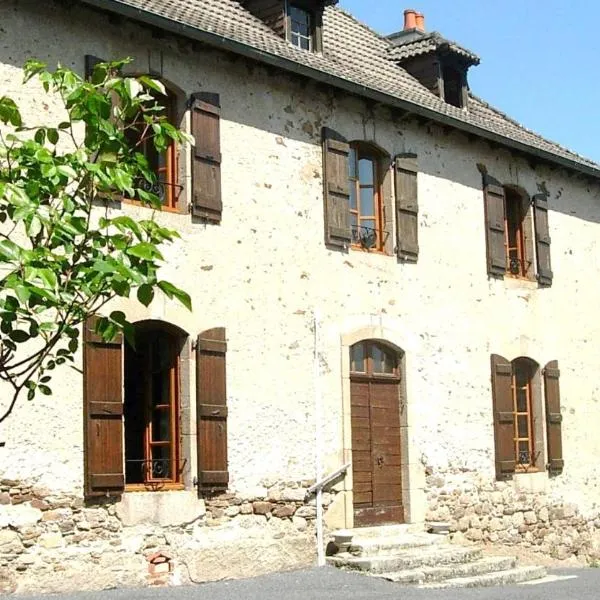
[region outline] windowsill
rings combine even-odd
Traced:
[[[205,501],[198,498],[197,492],[193,490],[177,489],[153,491],[131,491],[127,485],[124,492],[116,506],[117,515],[125,526],[134,526],[142,524],[148,524],[159,525],[163,527],[179,526],[193,522],[206,513]]]
[[[147,492],[154,493],[164,491],[175,491],[184,490],[185,488],[184,483],[170,482],[153,482],[146,484],[125,484],[125,492]]]
[[[519,277],[511,276],[507,274],[504,278],[507,288],[512,289],[537,289],[538,285],[537,281],[527,278],[523,278]]]
[[[524,471],[516,471],[513,478],[513,484],[516,490],[524,492],[535,493],[546,492],[546,488],[548,480],[548,475],[546,471],[538,469],[539,470],[526,472]]]
[[[368,254],[380,255],[385,256],[393,256],[387,253],[384,249],[371,249],[365,248],[359,245],[355,245],[351,244],[349,248],[353,251],[356,251]]]
[[[179,207],[173,207],[161,206],[160,210],[155,208],[148,204],[142,203],[141,201],[132,199],[125,198],[121,198],[121,200],[124,204],[128,204],[134,206],[146,208],[153,210],[157,210],[159,212],[166,212],[178,214],[182,214]]]

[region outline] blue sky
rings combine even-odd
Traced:
[[[600,23],[600,2],[580,0],[407,0],[340,0],[339,5],[380,33],[387,34],[402,29],[404,8],[413,8],[425,14],[427,31],[436,30],[478,54],[482,64],[469,70],[469,83],[472,91],[528,128],[581,154],[600,162],[600,75],[597,66],[600,55],[600,36],[597,30]]]

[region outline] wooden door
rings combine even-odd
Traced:
[[[399,370],[394,356],[392,366],[380,367],[377,359],[379,346],[372,343],[363,342],[364,363],[353,360],[353,369],[363,369],[351,372],[351,408],[354,510],[354,525],[359,526],[404,522],[404,513],[402,502],[400,417],[399,406]],[[387,373],[377,373],[378,369],[387,371]]]

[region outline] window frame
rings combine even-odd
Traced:
[[[160,197],[160,188],[164,186],[165,203],[161,203],[161,211],[177,213],[182,213],[182,208],[180,204],[183,188],[179,183],[180,176],[179,171],[179,148],[172,140],[164,152],[164,167],[160,167],[160,155],[156,152],[159,166],[154,172],[157,178],[157,184],[152,188],[148,187],[148,191],[152,191]],[[165,87],[166,95],[156,93],[156,101],[164,105],[167,119],[169,123],[173,124],[177,121],[178,111],[178,96],[162,82]],[[151,208],[136,198],[123,197],[122,200],[126,203]],[[138,151],[148,158],[146,147],[147,140],[141,149],[135,146],[134,150]],[[161,182],[161,171],[166,173],[165,180]],[[166,101],[161,99],[166,97]],[[147,182],[143,183],[149,186]]]
[[[153,407],[151,383],[153,374],[152,367],[152,347],[138,358],[143,367],[142,382],[142,397],[144,404],[141,411],[144,419],[142,444],[144,456],[142,460],[142,482],[127,482],[127,444],[124,444],[123,452],[125,483],[125,491],[172,490],[181,490],[185,488],[183,477],[184,465],[181,459],[182,453],[180,433],[180,421],[182,412],[181,401],[181,351],[183,342],[179,334],[164,324],[142,322],[138,327],[138,341],[141,342],[151,336],[166,335],[169,346],[168,353],[173,356],[173,364],[168,368],[169,390],[169,403]],[[156,477],[152,475],[153,454],[152,448],[169,445],[169,462],[172,466],[170,477]],[[169,440],[153,440],[153,409],[166,409],[169,414]],[[124,410],[127,403],[127,366],[123,372],[124,387]],[[124,437],[127,441],[127,421],[126,411],[123,426]],[[135,351],[125,343],[124,353]],[[157,343],[161,338],[156,337],[151,343]],[[125,365],[127,365],[127,359],[125,354]],[[139,401],[139,395],[134,400]],[[136,462],[140,459],[132,459]]]
[[[385,218],[384,178],[381,166],[381,154],[371,147],[363,142],[351,142],[350,145],[348,177],[350,197],[353,195],[350,188],[354,188],[354,194],[356,201],[356,209],[352,208],[349,198],[349,208],[351,236],[351,248],[370,252],[385,253],[387,237],[390,233],[384,230]],[[375,221],[374,231],[376,236],[376,243],[371,247],[367,247],[356,234],[356,229],[363,227],[360,223],[362,219]],[[373,188],[373,201],[374,215],[360,215],[360,205],[361,189]],[[361,185],[359,167],[361,158],[371,160],[373,167],[373,181],[372,185]],[[349,167],[353,156],[355,161],[354,169]],[[352,223],[353,215],[357,220],[357,226]],[[355,174],[352,176],[353,169]]]
[[[536,465],[539,453],[536,453],[535,416],[534,412],[533,389],[534,380],[536,373],[536,367],[531,360],[525,357],[520,357],[511,361],[512,372],[511,381],[511,388],[514,422],[514,434],[515,468],[515,472],[529,472],[538,471],[539,467]],[[526,395],[526,411],[520,411],[518,404],[518,389],[524,390]],[[527,421],[527,437],[521,437],[519,430],[519,417],[526,417]],[[521,461],[521,451],[520,446],[523,442],[527,443],[528,462]],[[518,371],[519,370],[526,375],[526,381],[524,386],[517,387]]]
[[[522,193],[510,186],[504,185],[504,237],[506,264],[506,276],[516,279],[531,279],[530,270],[533,265],[533,255],[530,259],[529,255],[532,251],[528,242],[532,233],[526,231],[526,225],[530,220],[528,216],[530,203],[527,201],[527,210],[524,211],[526,200]],[[518,271],[512,269],[513,259],[518,265]],[[515,256],[511,258],[511,252],[515,252]],[[514,238],[514,246],[510,239]],[[513,219],[516,213],[518,219]]]
[[[285,39],[295,48],[304,52],[309,52],[313,53],[322,51],[322,8],[313,0],[284,0],[284,29]],[[309,36],[303,36],[303,39],[308,39],[309,43],[309,49],[303,48],[299,45],[294,43],[292,37],[293,36],[291,11],[292,7],[307,14],[309,21]]]
[[[397,353],[390,347],[376,340],[363,340],[352,345],[349,350],[350,356],[350,376],[354,379],[372,380],[374,379],[394,381],[398,381],[401,379],[400,374],[400,360]],[[393,357],[393,364],[392,373],[380,373],[373,370],[373,359],[371,350],[376,347],[385,354]],[[364,349],[364,357],[365,371],[358,371],[354,369],[353,351],[361,345]]]

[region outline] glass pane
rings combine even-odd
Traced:
[[[517,408],[517,412],[528,412],[527,397],[527,388],[518,388],[516,391]]]
[[[373,345],[371,348],[371,354],[373,369],[373,373],[383,373],[384,372],[385,355],[380,347]]]
[[[295,6],[290,6],[290,18],[292,22],[292,31],[300,31],[304,34],[308,28],[310,24],[310,14],[306,11],[299,8]]]
[[[356,151],[354,148],[350,148],[349,155],[349,177],[355,179],[357,175],[356,166]]]
[[[362,229],[363,234],[367,234],[372,233],[375,231],[375,220],[373,219],[361,219],[361,220],[360,224]]]
[[[359,177],[361,185],[373,185],[374,182],[373,177],[373,163],[372,159],[364,158],[359,158]]]
[[[528,427],[528,419],[527,415],[517,416],[518,430],[518,438],[528,438],[529,434]]]
[[[360,188],[360,212],[361,216],[375,216],[375,209],[374,188]]]
[[[364,373],[366,370],[365,343],[359,343],[352,346],[351,351],[351,371],[356,372]]]
[[[172,477],[171,471],[170,450],[170,446],[154,446],[152,450],[151,476],[155,479],[171,479]]]
[[[152,426],[152,441],[170,441],[170,426],[169,409],[156,409],[153,411]]]
[[[356,186],[355,181],[351,180],[349,183],[350,203],[350,209],[353,210],[357,210],[357,201]]]
[[[300,40],[300,47],[304,50],[310,50],[310,42],[309,38],[305,37],[301,37]]]
[[[519,455],[518,458],[518,462],[521,464],[530,464],[530,460],[529,441],[518,442]]]

